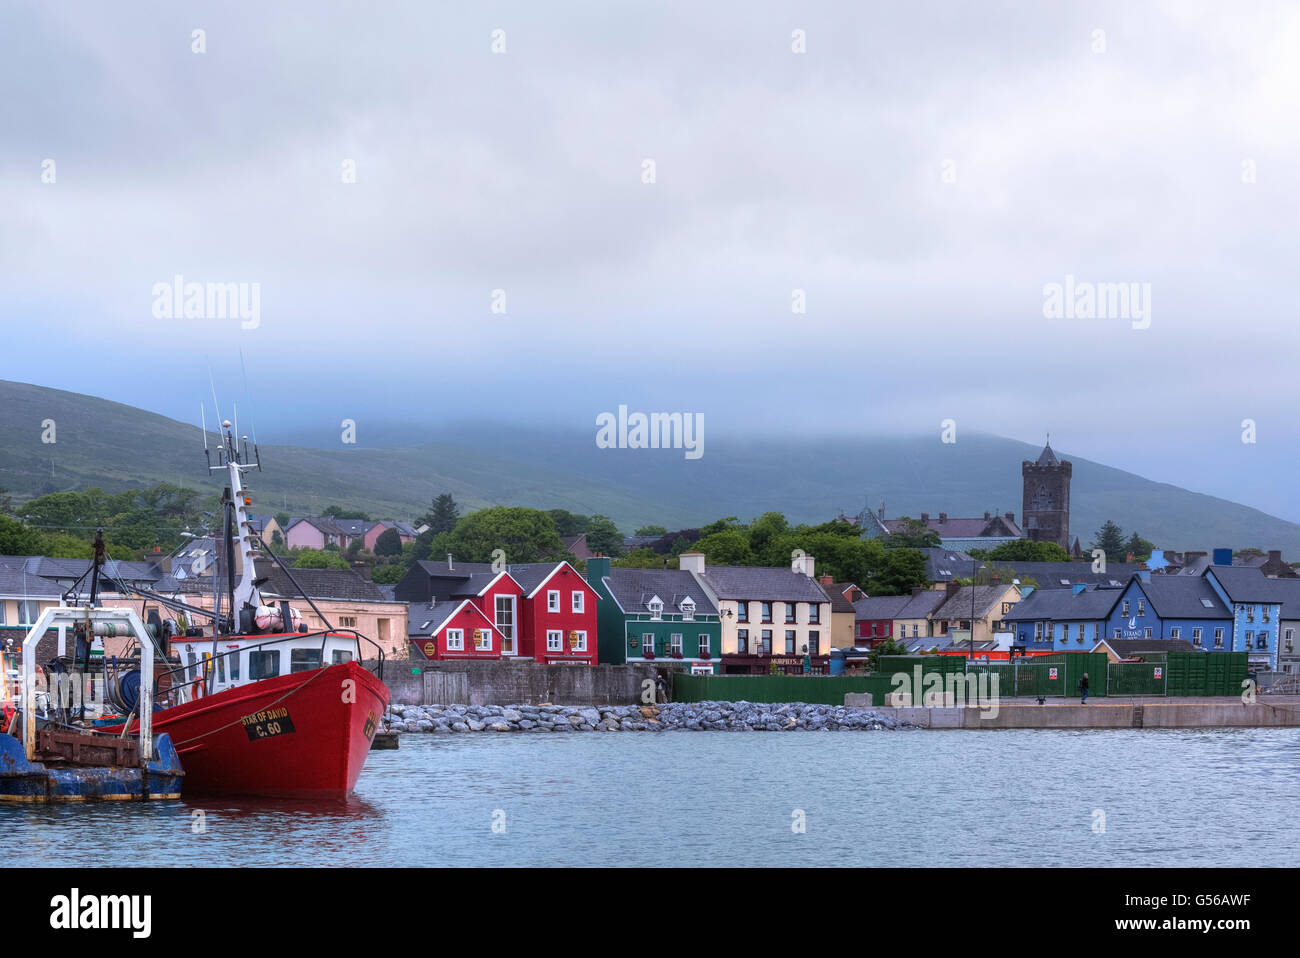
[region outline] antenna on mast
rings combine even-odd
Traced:
[[[201,414],[201,427],[205,457],[209,469],[211,469],[211,460],[207,434],[206,431],[206,420],[205,409],[202,403],[200,404]]]

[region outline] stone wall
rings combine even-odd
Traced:
[[[385,664],[384,679],[392,694],[392,703],[407,705],[459,704],[476,705],[510,705],[552,703],[560,705],[629,705],[641,703],[642,681],[656,679],[657,671],[654,665],[599,665],[594,667],[555,665],[515,661],[449,661],[420,663],[421,675],[410,674],[415,661],[398,663],[390,661]]]

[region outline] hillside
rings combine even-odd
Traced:
[[[704,458],[686,461],[680,450],[598,450],[593,435],[475,424],[456,424],[429,428],[430,442],[383,448],[262,446],[264,472],[251,480],[258,510],[310,513],[334,502],[382,516],[409,517],[422,513],[436,494],[449,491],[465,511],[491,504],[524,505],[610,515],[626,533],[648,522],[682,528],[732,514],[746,520],[768,510],[782,511],[796,521],[823,522],[841,510],[853,514],[884,499],[888,516],[946,512],[952,515],[981,515],[986,510],[1020,514],[1020,461],[1038,456],[1039,447],[999,437],[966,435],[949,446],[933,438],[745,439],[709,436]],[[206,476],[198,427],[128,406],[64,391],[0,380],[0,485],[20,500],[49,491],[99,486],[112,490],[164,481],[218,491],[217,483]],[[1072,530],[1086,545],[1106,518],[1169,549],[1258,546],[1300,555],[1300,526],[1239,504],[1160,483],[1058,451],[1073,461]],[[56,443],[41,443],[41,422],[56,421]]]

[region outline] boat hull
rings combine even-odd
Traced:
[[[0,734],[0,802],[37,803],[167,800],[180,798],[184,774],[179,756],[169,736],[162,734],[155,737],[156,759],[149,762],[147,767],[105,766],[78,767],[54,763],[32,762],[27,759],[23,743],[12,736]]]
[[[342,799],[352,794],[390,696],[382,681],[353,661],[311,671],[275,677],[232,688],[153,714],[153,729],[170,734],[186,773],[186,798],[198,795],[254,795],[285,798]]]

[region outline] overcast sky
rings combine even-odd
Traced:
[[[1300,519],[1290,451],[1296,441],[1297,172],[1300,168],[1300,11],[1285,4],[631,3],[10,3],[0,13],[0,377],[94,393],[193,421],[207,392],[207,364],[234,393],[243,349],[264,441],[316,422],[499,418],[593,431],[596,414],[618,407],[704,413],[710,434],[940,432],[940,423],[1052,444],[1068,452]],[[157,318],[152,289],[180,274],[188,282],[260,283],[259,326],[242,330],[239,318]],[[1122,318],[1045,318],[1044,285],[1075,282],[1151,284],[1148,329]],[[1256,420],[1257,443],[1240,441],[1245,418]],[[493,290],[505,290],[505,314],[491,312]],[[792,313],[793,290],[805,290],[806,313]]]

